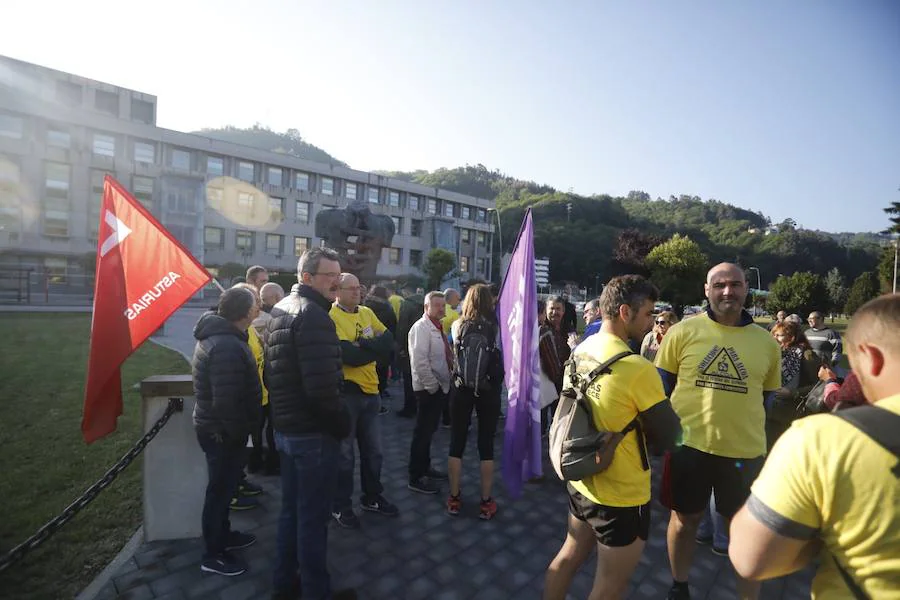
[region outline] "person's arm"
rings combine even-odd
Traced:
[[[840,334],[832,329],[832,334],[831,341],[833,350],[832,351],[832,365],[836,365],[840,359],[843,353],[842,340]]]
[[[374,350],[367,346],[358,345],[348,340],[340,340],[341,352],[341,356],[343,364],[354,367],[363,366],[377,360],[377,356]]]
[[[411,370],[415,378],[419,379],[426,390],[430,393],[434,393],[441,387],[433,372],[430,362],[430,333],[415,325],[410,329],[409,336],[409,350]]]
[[[657,366],[657,371],[661,379],[666,398],[670,398],[673,391],[677,383],[677,375]]]
[[[301,382],[305,396],[318,408],[324,410],[331,410],[339,398],[341,381],[339,374],[331,365],[339,366],[341,359],[339,344],[334,344],[336,334],[333,321],[328,315],[301,311],[294,320],[292,327],[293,340],[296,351],[297,367],[301,375]]]
[[[670,399],[664,399],[646,410],[639,413],[642,428],[652,455],[661,456],[664,452],[674,450],[682,435],[680,420],[672,408]]]

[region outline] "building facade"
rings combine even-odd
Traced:
[[[396,233],[391,247],[384,249],[378,267],[379,279],[419,273],[428,250],[433,247],[450,248],[457,256],[461,278],[489,278],[493,222],[488,211],[494,208],[494,202],[369,173],[156,127],[157,97],[0,56],[0,268],[34,270],[56,284],[92,276],[104,174],[112,174],[206,265],[214,269],[227,263],[260,264],[274,271],[294,272],[299,254],[322,241],[314,235],[316,212],[358,201],[367,202],[373,212],[392,217]]]

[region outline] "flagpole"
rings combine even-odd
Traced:
[[[224,293],[225,289],[222,285],[217,279],[215,279],[217,278],[207,271],[210,275],[212,281],[220,291],[220,292]]]

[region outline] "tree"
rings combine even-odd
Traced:
[[[852,315],[864,304],[870,300],[878,296],[880,288],[878,278],[875,272],[869,271],[860,275],[853,283],[849,291],[847,300],[844,311],[847,315]]]
[[[768,311],[773,314],[779,310],[804,316],[815,310],[824,310],[828,300],[828,293],[821,277],[811,272],[799,272],[789,276],[780,275],[771,286],[767,302]]]
[[[646,265],[650,269],[652,281],[659,287],[661,296],[672,304],[673,309],[680,318],[683,314],[683,308],[702,299],[702,282],[708,266],[708,260],[698,244],[686,236],[674,234],[670,239],[652,249],[646,257]]]
[[[833,313],[842,311],[846,303],[848,291],[843,278],[838,268],[834,267],[829,271],[824,280],[824,282],[829,302],[829,311]]]
[[[646,265],[646,257],[652,249],[664,242],[664,238],[657,235],[645,233],[636,229],[630,228],[624,230],[618,235],[613,253],[614,260],[613,269],[622,274],[637,274],[649,276],[650,272]]]
[[[233,262],[229,262],[222,265],[217,268],[217,277],[224,279],[226,282],[230,282],[235,277],[244,276],[246,273],[247,267],[239,263]]]
[[[432,248],[426,256],[423,266],[423,272],[427,275],[429,289],[434,290],[439,288],[441,283],[447,275],[455,269],[456,265],[456,259],[453,253],[447,250],[440,248]]]
[[[892,216],[888,217],[892,224],[884,233],[895,233],[900,234],[900,202],[895,201],[888,207],[884,209],[884,212]]]

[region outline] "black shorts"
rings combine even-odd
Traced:
[[[751,485],[759,474],[764,462],[764,456],[747,459],[739,459],[717,456],[683,445],[672,453],[668,464],[671,505],[672,510],[685,514],[694,514],[702,512],[708,505],[711,493],[715,494],[716,511],[727,519],[731,519],[741,507],[749,496]]]
[[[570,513],[577,519],[586,522],[591,526],[599,543],[609,547],[622,547],[627,546],[634,542],[636,538],[646,541],[649,535],[650,519],[650,504],[631,507],[612,507],[596,504],[567,483],[567,489],[569,496]]]

